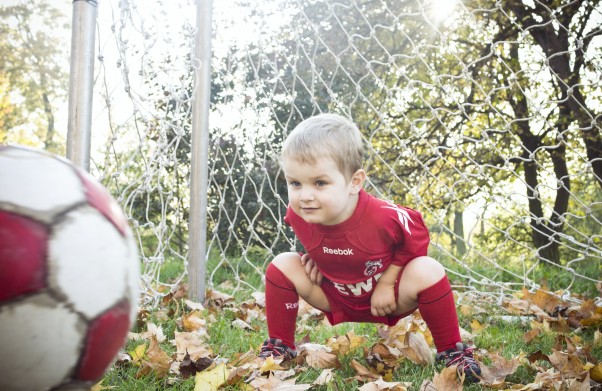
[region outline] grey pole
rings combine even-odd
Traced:
[[[189,296],[192,300],[203,301],[205,297],[206,256],[208,170],[209,118],[211,82],[211,50],[212,28],[212,0],[197,0],[196,5],[197,15],[196,19],[197,31],[195,37],[194,62],[194,95],[192,115],[191,154],[191,169],[189,235],[188,274]]]
[[[67,158],[84,170],[89,171],[90,165],[91,133],[92,104],[94,69],[94,58],[95,36],[98,2],[94,0],[73,0],[71,55],[70,76],[68,111]]]

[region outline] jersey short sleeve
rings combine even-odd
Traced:
[[[391,235],[395,237],[395,243],[393,250],[392,264],[399,266],[404,266],[414,258],[427,255],[430,239],[428,229],[425,224],[421,213],[412,209],[389,203],[388,206],[381,207],[386,210],[387,224],[385,224]]]

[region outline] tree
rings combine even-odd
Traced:
[[[62,102],[66,105],[68,54],[59,34],[69,32],[68,18],[47,1],[27,0],[16,5],[0,7],[0,50],[3,54],[0,60],[0,77],[7,81],[12,103],[10,112],[0,111],[0,122],[5,126],[0,131],[0,138],[15,138],[19,127],[34,129],[34,133],[38,140],[29,140],[34,144],[38,143],[45,148],[54,152],[62,152],[64,147],[56,132],[56,113]]]
[[[304,6],[282,32],[284,47],[258,74],[278,80],[271,92],[294,99],[281,98],[275,101],[277,121],[293,126],[299,120],[320,111],[332,110],[350,113],[360,125],[371,150],[368,160],[372,183],[399,202],[413,205],[418,198],[427,211],[450,210],[456,217],[464,204],[478,197],[493,200],[495,196],[506,197],[507,187],[514,182],[522,181],[525,187],[526,213],[533,243],[540,258],[556,263],[560,262],[560,245],[571,194],[571,177],[588,170],[600,182],[601,138],[595,91],[596,81],[597,57],[588,52],[591,42],[602,33],[600,26],[591,23],[590,16],[599,10],[599,2],[524,2],[515,0],[503,3],[501,9],[492,1],[467,2],[463,13],[447,25],[435,26],[421,9],[419,2],[386,2],[354,1],[353,6],[327,1],[313,2]],[[587,159],[586,165],[566,152],[582,150],[581,142]],[[459,223],[447,231],[460,233]]]

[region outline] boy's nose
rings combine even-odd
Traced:
[[[314,198],[313,192],[311,191],[305,190],[301,192],[300,200],[303,202],[312,201]]]

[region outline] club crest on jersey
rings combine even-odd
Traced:
[[[372,276],[378,269],[383,267],[382,260],[372,261],[368,260],[365,264],[366,267],[364,273],[365,276]]]

